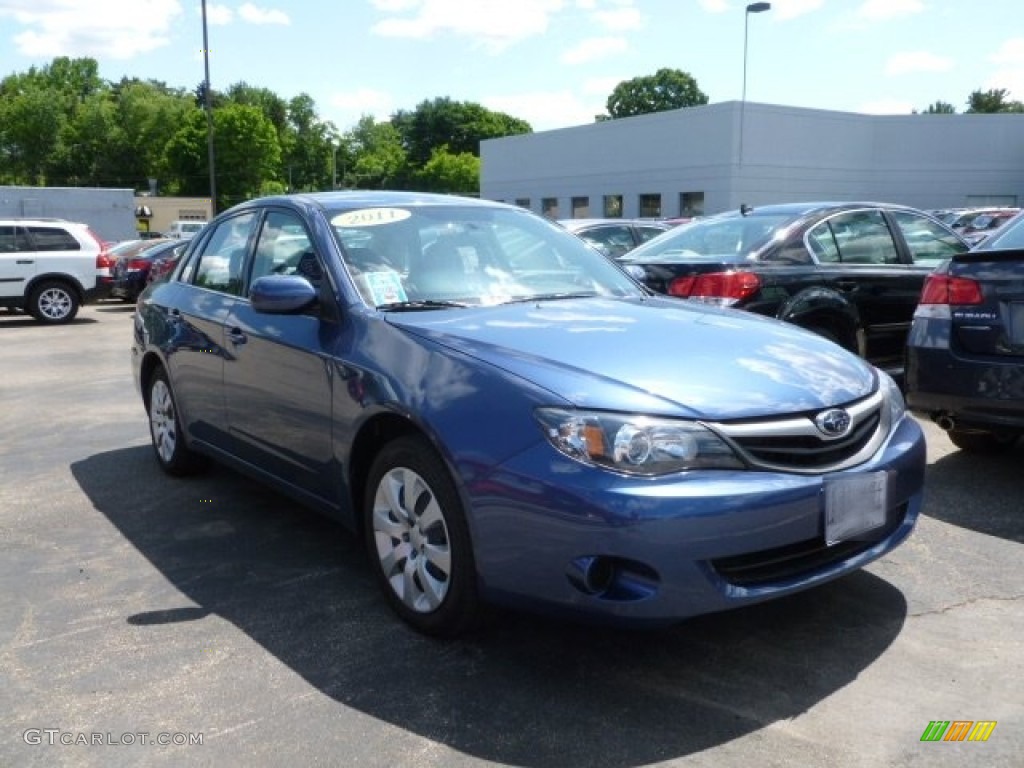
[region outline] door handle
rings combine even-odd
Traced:
[[[247,343],[247,337],[238,327],[229,329],[227,336],[230,342],[234,345],[239,345]]]

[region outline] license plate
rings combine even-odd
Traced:
[[[888,474],[884,471],[828,478],[824,482],[825,502],[825,543],[830,546],[846,540],[853,539],[866,532],[884,525],[886,520]]]
[[[1007,330],[1010,342],[1014,344],[1020,344],[1024,343],[1024,303],[1019,302],[1009,303],[1009,316],[1010,322]]]

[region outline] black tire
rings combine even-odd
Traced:
[[[392,609],[413,628],[425,634],[440,637],[454,637],[471,628],[479,619],[479,602],[472,546],[461,501],[446,466],[429,443],[421,437],[401,437],[386,445],[374,461],[369,473],[363,505],[364,538],[373,571]]]
[[[80,305],[79,297],[75,289],[67,283],[59,280],[45,280],[34,287],[29,298],[28,311],[39,322],[50,324],[63,324],[71,322],[77,315]]]
[[[953,429],[947,432],[949,438],[954,445],[965,452],[991,454],[1006,452],[1014,446],[1021,434],[1017,432],[997,432],[973,431]]]
[[[164,369],[160,368],[154,374],[149,384],[146,399],[146,406],[152,445],[158,462],[163,470],[172,476],[182,476],[194,473],[202,468],[205,462],[203,458],[187,447],[178,413],[177,404]]]

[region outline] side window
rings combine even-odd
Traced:
[[[247,245],[257,218],[256,212],[247,212],[221,221],[201,246],[201,251],[198,255],[198,261],[193,268],[193,283],[198,286],[233,295],[241,295],[243,282],[242,278]]]
[[[59,227],[29,226],[28,228],[35,251],[76,251],[81,250],[81,245],[69,232]]]
[[[273,274],[300,274],[315,283],[323,276],[309,237],[300,218],[291,211],[271,210],[264,219],[257,242],[251,280]]]
[[[845,264],[898,264],[900,260],[892,235],[881,211],[875,210],[855,211],[838,214],[814,228],[808,237],[809,243],[814,239],[813,251],[816,246],[827,246],[827,238],[820,237],[819,229],[826,226],[832,235],[832,241],[838,253],[838,259],[832,258],[833,254],[826,249],[826,258],[818,257],[823,261],[838,261]]]
[[[18,226],[0,226],[0,253],[26,252],[32,250],[26,234],[23,228]]]
[[[910,251],[914,263],[937,264],[959,253],[966,251],[967,247],[952,233],[937,223],[921,215],[902,211],[892,213]]]
[[[829,222],[825,221],[817,225],[806,234],[806,241],[808,247],[820,263],[839,263],[839,248],[836,242],[833,229]]]

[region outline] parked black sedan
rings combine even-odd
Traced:
[[[655,291],[715,304],[740,308],[792,322],[828,338],[899,377],[902,373],[906,338],[925,276],[945,259],[970,249],[965,240],[939,221],[917,209],[892,204],[852,203],[793,203],[738,210],[684,224],[634,249],[620,260],[632,274]]]

